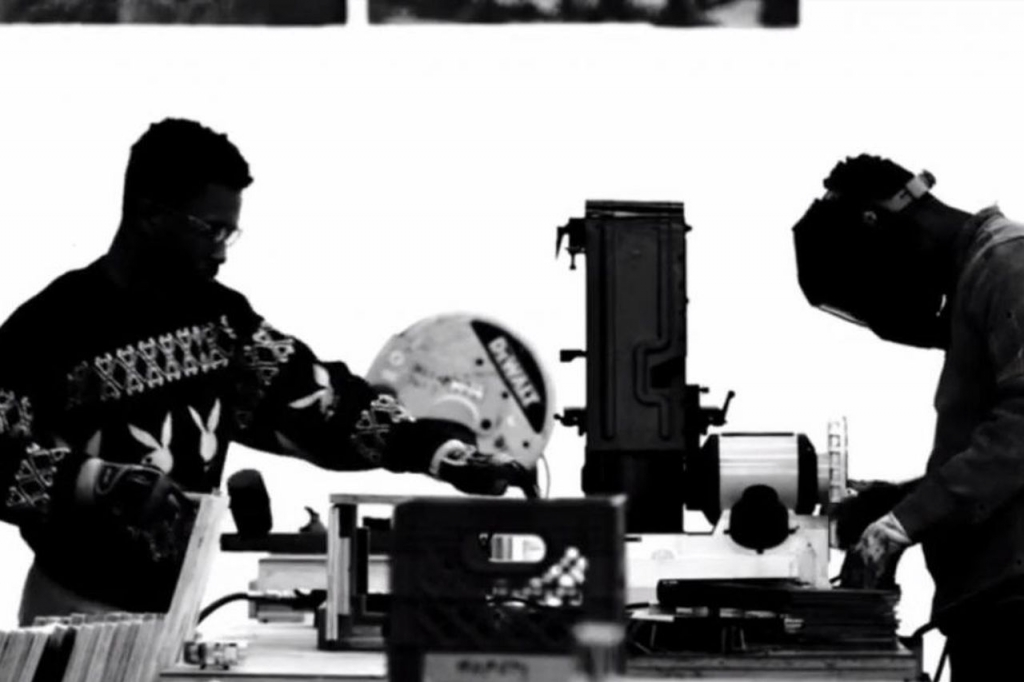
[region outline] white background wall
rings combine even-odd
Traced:
[[[222,279],[243,291],[273,323],[302,337],[323,355],[364,370],[387,337],[420,317],[447,310],[476,310],[503,320],[537,346],[554,378],[560,406],[583,404],[583,364],[558,365],[558,349],[583,346],[583,274],[552,258],[556,226],[581,213],[586,198],[683,200],[694,231],[690,234],[690,381],[711,386],[710,402],[735,389],[730,429],[802,430],[823,448],[826,419],[846,414],[851,429],[851,477],[904,479],[922,472],[934,427],[931,399],[942,356],[886,344],[807,307],[796,282],[790,227],[821,188],[820,181],[840,157],[868,150],[937,174],[939,198],[971,210],[997,201],[1011,216],[1024,217],[1024,138],[1015,94],[1024,71],[1019,36],[1024,26],[1024,4],[1003,0],[804,0],[803,24],[797,31],[659,30],[646,27],[368,27],[291,30],[178,27],[0,27],[0,313],[3,317],[63,270],[85,264],[105,249],[115,228],[127,148],[151,121],[170,115],[192,116],[227,132],[248,157],[256,179],[243,210],[244,236],[234,248]],[[273,498],[276,530],[293,530],[304,522],[303,504],[322,509],[330,492],[427,492],[439,489],[425,479],[377,474],[325,474],[306,465],[235,448],[227,472],[252,465],[263,470]],[[0,627],[13,625],[23,576],[31,559],[13,528],[0,527]],[[578,495],[583,441],[560,426],[549,446],[554,495]],[[926,622],[932,585],[915,548],[901,564],[904,632]],[[256,569],[252,556],[220,557],[210,596],[244,587]],[[928,658],[933,668],[942,638],[928,639]],[[241,617],[243,608],[217,617]]]

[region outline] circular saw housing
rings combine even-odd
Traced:
[[[531,469],[543,453],[552,432],[554,417],[554,392],[549,377],[533,351],[520,337],[495,320],[471,314],[451,313],[423,319],[388,340],[373,362],[366,378],[370,383],[388,388],[415,417],[450,420],[466,426],[476,434],[480,451],[488,453],[505,453]]]

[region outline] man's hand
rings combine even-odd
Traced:
[[[480,452],[474,447],[454,438],[441,445],[437,450],[431,462],[428,473],[435,478],[447,482],[460,491],[472,494],[500,496],[505,494],[509,485],[523,486],[529,476],[525,468],[510,456],[503,454],[488,455]]]
[[[169,477],[157,468],[143,465],[119,464],[92,458],[84,463],[77,478],[75,496],[83,512],[95,515],[96,531],[114,543],[123,543],[124,549],[141,560],[156,564],[179,563],[183,558],[191,532],[196,510],[195,505]]]
[[[919,483],[920,478],[902,483],[895,483],[884,481],[848,481],[852,495],[839,502],[833,513],[836,524],[837,545],[840,549],[848,550],[859,542],[864,532],[869,525],[887,514]]]
[[[848,550],[842,569],[840,581],[842,587],[865,589],[891,589],[895,587],[895,574],[899,559],[906,548],[912,544],[899,521],[891,512],[867,526],[854,548]]]

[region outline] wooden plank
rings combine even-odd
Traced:
[[[29,634],[29,644],[17,676],[14,678],[16,682],[32,682],[35,677],[46,646],[53,628],[41,627],[43,628],[32,628],[27,631]]]
[[[328,574],[333,578],[327,582],[327,592],[324,610],[324,640],[329,643],[336,643],[340,637],[339,626],[339,617],[351,615],[352,584],[354,580],[353,560],[354,556],[353,549],[355,530],[358,525],[358,510],[354,504],[335,504],[330,508],[328,520],[328,544],[327,564]]]
[[[227,509],[227,498],[219,493],[211,495],[189,495],[199,504],[173,598],[167,614],[133,614],[121,613],[75,614],[59,619],[36,619],[41,626],[0,633],[0,682],[35,682],[35,678],[65,682],[154,682],[160,672],[179,660],[184,641],[193,634],[216,552],[222,520]]]
[[[82,675],[89,660],[89,651],[92,647],[93,628],[85,623],[84,619],[77,623],[73,618],[72,623],[72,630],[75,634],[75,641],[71,648],[71,654],[68,658],[68,666],[65,670],[65,675],[62,682],[82,682]]]
[[[69,624],[67,628],[64,632],[61,649],[60,667],[61,679],[67,676],[68,670],[71,666],[75,653],[76,646],[78,638],[82,636],[80,624],[73,625]]]
[[[155,654],[157,641],[163,625],[163,615],[149,614],[141,623],[127,664],[125,678],[126,682],[148,682],[147,673],[150,669],[155,667],[153,661]]]
[[[33,682],[40,667],[43,657],[53,633],[55,626],[34,626],[31,628],[32,636],[28,652],[18,682]]]
[[[140,619],[132,623],[130,632],[127,638],[127,644],[125,650],[121,667],[120,680],[124,682],[134,681],[138,677],[134,674],[138,648],[141,646],[141,639],[146,625],[146,621]]]
[[[3,664],[5,651],[8,644],[8,640],[13,636],[14,631],[0,631],[0,670],[2,670],[2,666]]]
[[[128,638],[134,619],[125,619],[115,624],[111,645],[111,653],[108,659],[105,682],[121,682],[123,675],[128,643]]]
[[[22,678],[18,682],[34,682],[37,678],[42,682],[43,676],[40,672],[43,666],[43,661],[47,651],[51,649],[56,626],[50,625],[48,626],[33,626],[34,637],[28,655],[25,660],[25,668],[22,672]]]
[[[75,641],[78,635],[77,628],[62,624],[59,629],[59,636],[57,640],[54,654],[52,658],[52,671],[50,676],[46,682],[56,682],[64,677],[74,651]]]
[[[306,555],[302,556],[273,556],[259,559],[256,582],[259,590],[273,590],[286,591],[295,589],[312,590],[317,589],[326,590],[328,583],[327,560],[325,555]]]
[[[127,660],[132,644],[133,633],[137,632],[140,621],[136,618],[126,619],[116,624],[111,647],[111,654],[106,673],[106,682],[122,682],[126,669]]]
[[[12,670],[9,674],[9,678],[10,682],[21,682],[23,678],[33,644],[35,640],[36,629],[32,628],[23,628],[24,640],[21,653],[18,657],[16,662]]]
[[[81,620],[72,616],[71,623],[71,630],[74,634],[74,638],[70,656],[64,672],[63,682],[83,682],[83,678],[95,639],[95,626],[84,623],[84,616]]]
[[[21,668],[23,658],[27,650],[27,641],[30,636],[25,630],[15,630],[8,636],[6,645],[2,655],[0,655],[0,682],[14,682]]]
[[[115,623],[109,622],[95,623],[97,629],[96,640],[84,676],[84,682],[103,682],[107,679],[105,676],[111,656],[111,647],[114,633]]]
[[[48,626],[51,630],[47,640],[35,674],[31,682],[56,682],[62,678],[65,661],[64,644],[68,630],[67,626],[57,623]]]
[[[151,619],[145,618],[133,623],[133,633],[129,636],[130,644],[125,652],[124,669],[122,675],[123,682],[139,682],[140,678],[139,669],[139,663],[145,639],[150,628]]]
[[[12,662],[14,670],[10,676],[10,682],[18,682],[22,672],[25,667],[27,658],[33,642],[35,633],[28,629],[22,629],[20,635],[18,645],[12,658]]]
[[[6,659],[6,655],[7,649],[16,631],[15,629],[11,631],[0,631],[0,674],[1,676],[4,669],[4,662]]]
[[[219,546],[219,534],[228,503],[225,495],[217,494],[194,496],[200,503],[173,598],[162,628],[153,668],[148,673],[147,680],[156,679],[160,672],[180,660],[184,642],[194,631],[215,556]]]
[[[76,673],[75,682],[87,682],[88,671],[93,664],[97,646],[101,632],[101,624],[93,622],[87,622],[82,628],[86,629],[84,641],[79,643],[83,650]]]

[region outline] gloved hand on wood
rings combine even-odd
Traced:
[[[81,466],[75,485],[75,507],[80,513],[89,517],[89,526],[103,541],[103,546],[119,548],[134,559],[155,564],[179,564],[183,560],[196,514],[196,505],[168,475],[158,468],[146,465],[124,464],[89,458]]]
[[[836,532],[838,549],[847,550],[856,545],[869,525],[887,515],[922,479],[915,479],[907,482],[897,483],[882,481],[850,481],[848,485],[852,494],[837,504],[833,514],[836,524]]]
[[[847,551],[840,575],[840,586],[846,588],[869,589],[896,589],[895,576],[898,562],[906,548],[912,544],[901,523],[891,512],[867,526],[856,545]]]

